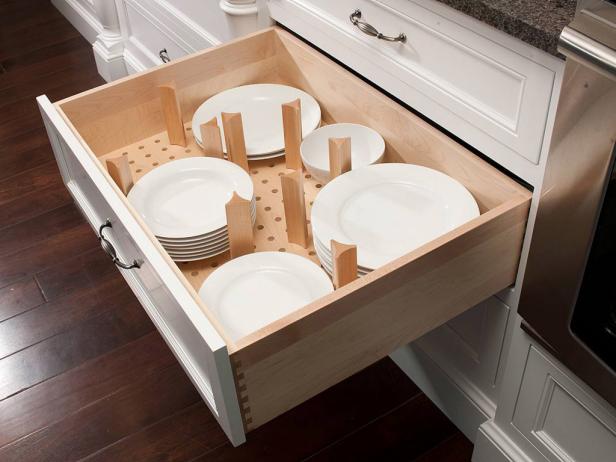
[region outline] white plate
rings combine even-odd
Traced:
[[[213,244],[224,240],[228,239],[228,232],[226,226],[221,231],[214,234],[207,235],[206,237],[199,237],[183,239],[172,240],[160,238],[157,238],[163,247],[170,248],[183,248],[196,247]],[[252,221],[254,226],[256,219],[256,211],[252,211]]]
[[[253,184],[248,173],[235,164],[221,159],[206,157],[192,157],[173,161],[163,165],[149,172],[140,179],[129,192],[128,199],[156,236],[175,239],[192,237],[215,232],[226,226],[225,204],[232,197],[234,190],[245,200],[253,200]]]
[[[229,244],[229,236],[225,236],[214,242],[210,242],[203,244],[195,244],[188,246],[182,246],[163,244],[163,246],[167,252],[185,253],[188,252],[203,252],[209,249],[225,244]]]
[[[321,190],[314,201],[311,213],[312,233],[322,242],[329,242],[333,239],[339,242],[357,245],[358,265],[365,268],[375,269],[407,253],[478,216],[479,210],[476,202],[468,190],[456,180],[440,172],[422,166],[399,163],[373,165],[351,171],[334,179]]]
[[[186,257],[187,256],[171,256],[172,260],[176,262],[188,262],[202,260],[218,255],[227,251],[228,247],[224,248],[223,248],[215,253],[204,256],[199,255]]]
[[[333,261],[330,252],[326,251],[324,246],[317,239],[313,239],[315,244],[314,247],[318,257],[322,264],[327,267],[328,270],[331,274],[333,267]],[[368,269],[358,266],[358,274],[365,275],[373,270]]]
[[[229,248],[229,244],[228,243],[209,250],[201,252],[176,253],[172,252],[167,252],[173,259],[180,258],[200,259],[209,258],[213,256],[217,255],[225,251]]]
[[[385,143],[381,135],[373,129],[362,125],[349,123],[340,123],[321,127],[304,138],[300,148],[302,160],[307,170],[315,179],[324,183],[328,182],[330,177],[329,154],[329,138],[351,138],[351,161],[352,169],[354,169],[381,162],[385,149]]]
[[[242,116],[247,155],[251,157],[272,154],[276,153],[275,157],[283,154],[284,144],[281,105],[300,98],[301,104],[302,132],[305,137],[319,126],[321,115],[320,107],[314,98],[301,90],[289,86],[274,84],[255,84],[236,87],[217,94],[205,101],[195,112],[192,123],[192,131],[197,142],[202,144],[200,129],[200,125],[209,121],[214,117],[218,117],[218,124],[223,132],[220,112],[240,112]],[[223,134],[223,148],[226,153],[226,147]]]
[[[318,248],[325,257],[326,257],[328,262],[331,263],[332,261],[332,257],[331,250],[326,247],[326,245],[321,242],[315,237],[313,241],[315,245],[315,250],[318,246]],[[363,266],[358,265],[358,269],[363,270],[361,271],[367,272],[372,271],[372,269],[363,267]]]
[[[201,255],[211,253],[223,247],[229,247],[229,243],[228,239],[223,241],[206,247],[194,248],[181,249],[165,248],[167,253],[177,255]]]
[[[271,159],[283,156],[285,153],[284,148],[283,150],[272,153],[260,155],[247,155],[248,160],[253,161],[264,160]],[[196,143],[199,147],[203,149],[202,145],[199,141],[195,139]],[[227,157],[225,154],[225,159],[227,159]]]
[[[199,290],[199,294],[206,305],[218,318],[232,340],[236,341],[282,317],[333,291],[331,280],[320,267],[308,259],[287,252],[259,252],[242,256],[227,262],[209,276]]]
[[[322,252],[322,250],[315,247],[315,250],[320,262],[322,266],[331,277],[333,274],[333,265]],[[358,276],[362,276],[367,274],[371,271],[361,270],[358,268],[357,272]]]

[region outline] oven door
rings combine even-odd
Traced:
[[[614,311],[616,278],[616,258],[614,244],[616,214],[614,199],[616,193],[613,171],[616,125],[616,51],[571,29],[566,28],[561,37],[561,51],[568,55],[550,152],[547,162],[518,311],[524,319],[523,328],[546,347],[564,364],[608,401],[616,407],[616,374],[614,368],[616,353],[616,315]]]

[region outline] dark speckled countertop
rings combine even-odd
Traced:
[[[576,6],[576,0],[437,0],[447,5],[492,26],[549,53],[558,57],[563,58],[556,50],[558,38],[563,28],[573,20]]]

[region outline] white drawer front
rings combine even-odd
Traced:
[[[149,67],[161,64],[160,51],[166,49],[168,57],[172,60],[184,56],[200,49],[210,47],[213,43],[200,37],[198,32],[190,29],[183,21],[179,21],[175,13],[180,14],[171,7],[167,9],[162,6],[167,6],[166,2],[154,2],[139,0],[124,0],[120,11],[124,24],[124,32],[126,47],[131,59],[136,60],[144,67]]]
[[[521,161],[537,164],[540,156],[555,75],[553,71],[465,27],[422,6],[428,3],[405,0],[344,0],[333,2],[326,0],[269,0],[268,4],[273,17],[408,104],[516,173],[525,170]],[[392,43],[366,35],[350,22],[349,15],[356,9],[360,9],[364,20],[386,35],[395,36],[403,32],[408,37],[406,43]]]
[[[616,416],[613,409],[603,403],[596,400],[578,385],[556,365],[531,345],[513,418],[512,423],[548,460],[557,461],[595,462],[613,460],[616,453]]]
[[[39,103],[53,148],[69,190],[86,218],[97,232],[100,225],[109,219],[113,228],[105,228],[104,235],[115,248],[121,261],[130,264],[135,260],[140,264],[139,268],[120,271],[154,323],[233,443],[238,445],[245,440],[229,358],[226,345],[180,280],[161,259],[161,254],[121,202],[100,171],[46,97],[39,97]]]

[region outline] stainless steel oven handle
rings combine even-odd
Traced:
[[[558,50],[569,58],[579,61],[587,66],[592,68],[613,79],[616,79],[616,52],[612,49],[596,41],[584,34],[566,26],[559,37]]]
[[[406,42],[407,38],[405,34],[401,33],[397,36],[390,36],[384,35],[378,31],[375,27],[370,24],[366,22],[361,20],[362,14],[360,10],[356,9],[349,17],[351,23],[357,27],[361,31],[366,34],[377,38],[383,40],[391,42]]]
[[[128,264],[123,262],[118,258],[117,253],[113,245],[104,235],[104,230],[107,228],[112,228],[111,220],[107,219],[99,228],[98,237],[102,248],[105,252],[112,260],[113,263],[117,266],[124,269],[129,269],[140,268],[141,264],[137,260],[133,260],[132,264]]]

